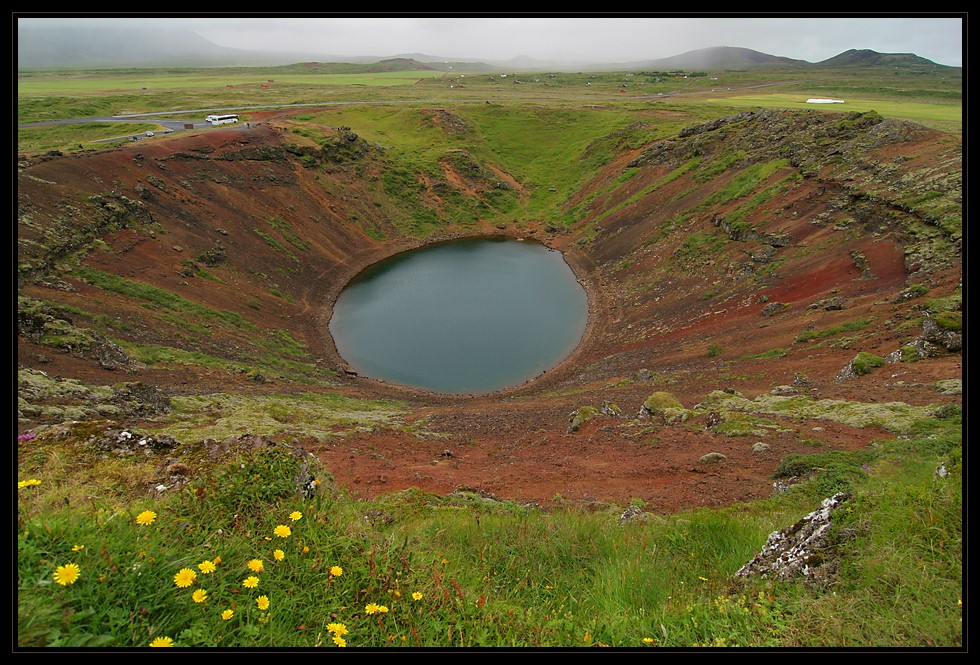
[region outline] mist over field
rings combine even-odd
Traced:
[[[912,53],[942,65],[961,66],[965,17],[954,15],[922,18],[884,17],[876,18],[806,17],[802,18],[714,17],[663,17],[651,16],[576,18],[462,17],[260,18],[57,18],[23,17],[18,19],[18,68],[136,66],[186,66],[269,65],[303,61],[364,62],[403,56],[423,61],[476,62],[521,69],[574,67],[581,68],[627,68],[701,49],[726,45],[811,63],[820,62],[850,49],[869,49],[884,53]]]

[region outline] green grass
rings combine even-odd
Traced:
[[[98,141],[143,134],[147,131],[160,131],[160,125],[153,123],[85,123],[74,125],[64,125],[18,128],[17,135],[18,150],[30,152],[39,152],[72,146],[76,149],[98,148]]]
[[[174,314],[187,315],[211,321],[217,321],[231,328],[242,329],[251,329],[255,327],[239,314],[225,310],[216,310],[185,299],[169,291],[140,282],[124,278],[84,266],[72,269],[71,274],[84,279],[97,287],[135,298],[168,311]]]
[[[144,494],[157,462],[144,456],[108,458],[84,442],[99,431],[80,422],[60,436],[43,434],[18,444],[19,478],[39,482],[18,488],[18,646],[134,648],[164,637],[185,647],[337,647],[336,634],[350,647],[684,647],[743,646],[792,647],[956,647],[962,645],[962,460],[957,419],[920,421],[912,439],[882,441],[864,452],[806,455],[786,459],[780,473],[817,475],[778,498],[717,510],[702,509],[673,516],[620,524],[621,505],[583,511],[572,507],[536,508],[460,492],[445,497],[409,490],[366,502],[334,490],[327,472],[287,446],[232,449],[223,460],[201,468],[202,456],[188,448],[180,461],[193,469],[191,482],[152,499]],[[771,531],[791,526],[828,492],[842,488],[854,495],[834,520],[832,538],[843,553],[836,585],[809,588],[798,581],[737,580],[733,574],[761,548]],[[55,581],[56,567],[77,564],[78,580],[64,586]],[[941,461],[949,473],[940,480],[932,471]],[[149,509],[153,522],[140,524],[136,518]],[[250,575],[259,579],[255,588],[242,584]],[[200,566],[217,562],[210,574]],[[206,590],[203,603],[192,596]]]
[[[858,319],[820,330],[809,330],[799,334],[795,338],[794,342],[801,343],[815,339],[819,339],[837,335],[843,332],[852,332],[865,329],[870,325],[871,319]]]
[[[813,92],[791,93],[776,93],[730,96],[703,99],[705,103],[739,107],[764,108],[803,109],[824,112],[862,112],[875,111],[883,116],[916,122],[931,128],[958,134],[962,131],[962,107],[959,99],[908,100],[876,99],[839,93],[813,90]],[[845,104],[806,104],[807,98],[844,98]]]

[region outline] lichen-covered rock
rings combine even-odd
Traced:
[[[622,417],[622,411],[618,405],[612,402],[608,401],[604,401],[602,407],[600,408],[600,412],[605,415],[615,417]]]
[[[962,312],[943,312],[932,317],[926,318],[923,322],[923,332],[921,339],[929,343],[940,347],[947,352],[954,353],[961,352],[963,346],[962,329]]]
[[[804,583],[810,586],[820,586],[830,584],[836,579],[838,568],[837,548],[840,544],[830,541],[828,531],[832,523],[831,517],[838,506],[850,497],[845,493],[840,493],[823,501],[820,508],[787,529],[771,533],[766,544],[759,554],[741,568],[735,575],[742,578],[759,577],[765,579],[788,580],[802,578]]]
[[[947,395],[962,395],[962,379],[948,379],[935,382],[932,386],[941,393]]]
[[[784,303],[776,301],[768,304],[762,309],[761,313],[763,317],[768,317],[785,309],[789,306]]]
[[[684,423],[689,419],[691,412],[683,408],[677,408],[667,407],[662,410],[661,416],[667,425],[674,425]]]
[[[722,453],[718,452],[712,452],[704,455],[699,458],[699,462],[703,463],[710,464],[718,463],[723,461],[728,458]]]
[[[834,297],[820,300],[809,305],[807,309],[823,309],[827,311],[834,311],[843,309],[847,303],[846,298],[840,297]]]

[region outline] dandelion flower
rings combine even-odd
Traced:
[[[365,606],[365,612],[368,614],[374,614],[379,612],[379,606],[374,603],[370,603]]]
[[[308,546],[304,546],[302,550],[302,553],[305,554],[309,553],[310,550]]]
[[[230,609],[227,609],[222,612],[221,618],[226,621],[231,619],[234,615],[234,611]]]
[[[139,525],[149,525],[153,524],[157,517],[157,514],[153,511],[149,510],[145,510],[139,514],[136,518],[136,523]]]
[[[80,567],[76,564],[70,563],[63,566],[58,566],[54,574],[54,580],[60,585],[65,586],[73,584],[80,576]]]
[[[172,638],[165,636],[160,636],[153,639],[149,645],[151,647],[172,647],[174,646]]]
[[[343,571],[342,567],[338,566],[332,566],[329,571],[331,576],[338,577],[342,575]]]
[[[342,636],[348,633],[348,630],[345,624],[341,623],[331,623],[326,626],[327,631],[338,637]]]
[[[207,590],[198,588],[192,593],[192,598],[195,603],[204,603],[207,599]]]
[[[38,479],[27,479],[29,480],[19,481],[18,484],[18,489],[34,486],[40,485],[41,481]]]
[[[261,595],[256,600],[258,609],[263,611],[268,609],[270,605],[270,601],[267,595]]]
[[[295,522],[296,521],[300,520],[302,517],[302,513],[299,511],[293,511],[289,516],[290,519]]]
[[[423,596],[424,595],[420,592],[414,592],[412,595],[412,599],[416,601],[418,601],[422,600]]]
[[[281,561],[285,558],[285,554],[283,550],[279,549],[276,549],[273,554],[274,557],[276,561]]]
[[[259,578],[255,576],[249,576],[242,582],[242,586],[246,588],[254,588],[258,586],[259,582]]]
[[[186,568],[182,568],[174,577],[174,582],[177,587],[184,588],[191,586],[196,579],[197,575],[192,569]]]
[[[378,612],[383,613],[387,613],[389,612],[389,608],[387,606],[383,605],[379,605],[378,608]]]
[[[84,549],[84,545],[76,545],[72,547],[72,551],[75,552]]]
[[[197,565],[202,574],[209,574],[215,571],[216,567],[215,563],[209,560],[206,560]]]
[[[333,642],[339,647],[346,647],[346,642],[341,636],[337,635],[335,635],[332,639]]]
[[[282,525],[278,525],[274,530],[275,535],[281,538],[285,538],[291,535],[291,530],[288,526]]]
[[[641,640],[646,644],[652,644],[654,641],[654,639],[649,637],[645,637]]]
[[[263,572],[264,568],[263,562],[259,559],[253,559],[247,562],[247,566],[250,570],[254,572],[259,573]]]
[[[215,556],[212,561],[215,566],[220,564],[221,562],[221,557],[219,556]]]

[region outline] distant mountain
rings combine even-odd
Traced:
[[[942,66],[934,62],[911,53],[881,53],[866,49],[851,49],[824,61],[817,62],[815,66],[822,67],[897,67],[901,68],[910,67],[938,67]]]
[[[665,71],[680,70],[699,70],[742,69],[762,67],[798,67],[810,65],[807,61],[771,55],[746,48],[721,46],[695,50],[671,57],[630,63],[630,69],[648,69]]]

